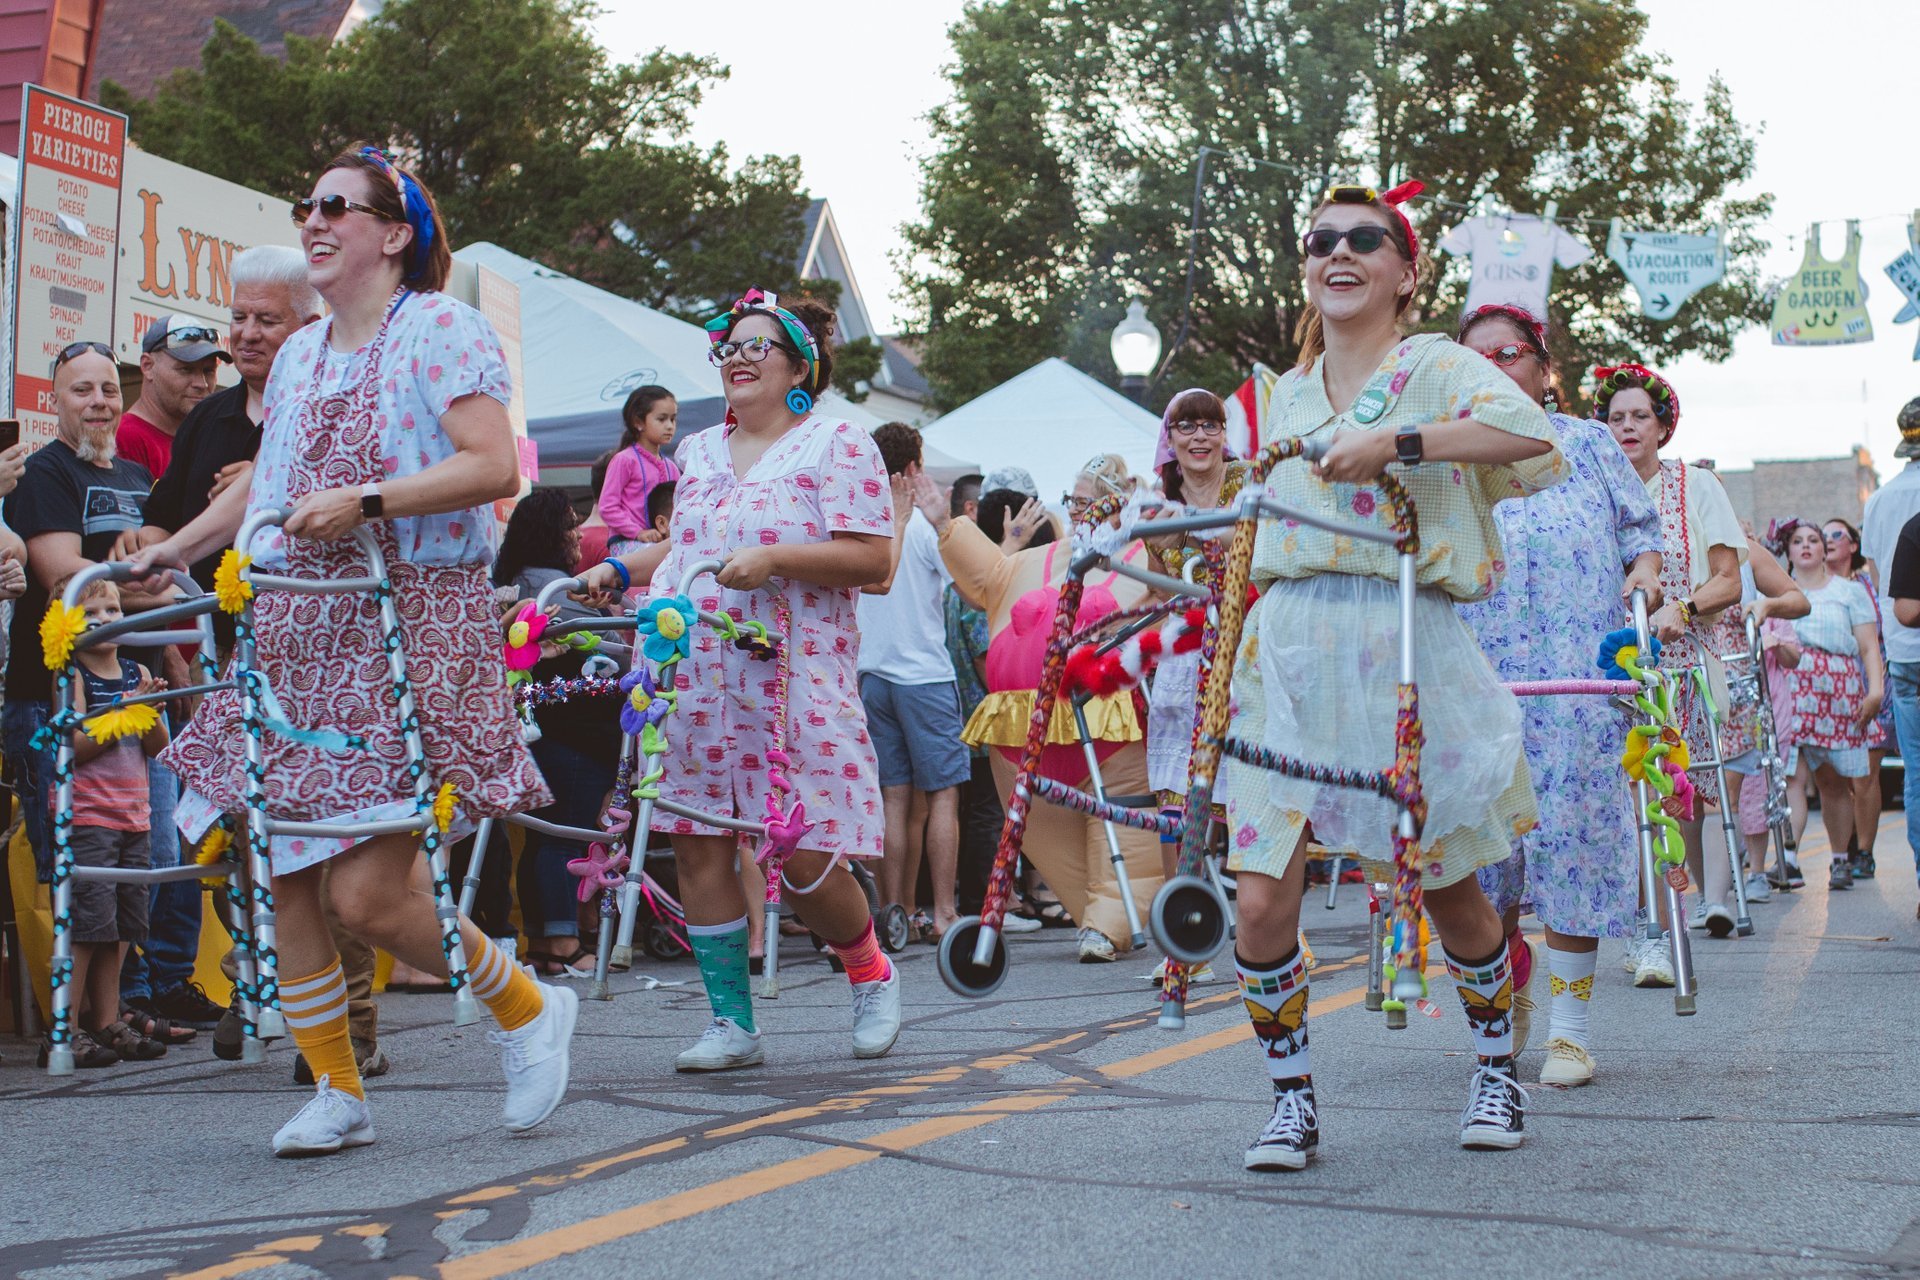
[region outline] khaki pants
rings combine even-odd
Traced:
[[[1122,952],[1130,949],[1130,933],[1102,822],[1036,798],[1029,808],[1022,851],[1079,926],[1097,929]],[[1117,825],[1116,832],[1143,928],[1152,901],[1163,881],[1157,834]],[[1148,793],[1145,743],[1131,743],[1100,764],[1106,792],[1117,795]],[[991,751],[993,775],[1004,805],[1010,798],[1016,768],[998,749]],[[1072,783],[1079,789],[1091,791],[1087,777]]]
[[[372,991],[375,973],[375,948],[345,930],[334,909],[327,884],[330,879],[329,871],[323,881],[322,901],[326,922],[340,957],[348,998],[348,1015],[350,1036],[357,1049],[362,1046],[371,1047],[377,1044],[377,1008]]]

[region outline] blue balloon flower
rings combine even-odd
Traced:
[[[643,637],[642,652],[646,658],[658,663],[666,663],[686,658],[690,653],[692,630],[699,616],[690,599],[684,596],[669,596],[649,601],[639,608],[636,616],[638,634]]]
[[[1639,666],[1656,666],[1662,645],[1657,637],[1650,637],[1651,654],[1639,655],[1636,632],[1630,628],[1621,628],[1607,634],[1602,640],[1595,666],[1609,679],[1623,680],[1633,678],[1617,661],[1622,649],[1628,650]]]

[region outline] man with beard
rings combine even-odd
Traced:
[[[116,456],[115,436],[121,420],[122,400],[117,367],[110,348],[105,343],[81,341],[64,348],[53,362],[52,379],[57,421],[56,438],[29,457],[20,484],[4,499],[4,522],[26,542],[29,580],[11,629],[4,712],[0,712],[0,740],[13,767],[15,787],[41,880],[50,881],[52,864],[48,806],[52,779],[53,750],[34,750],[29,744],[51,713],[52,677],[43,660],[39,631],[53,585],[96,562],[107,560],[118,538],[139,528],[152,479],[145,468]],[[165,600],[121,587],[121,602],[127,614],[159,606]]]

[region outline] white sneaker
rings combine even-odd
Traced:
[[[1671,956],[1671,945],[1669,937],[1663,934],[1659,939],[1648,939],[1643,942],[1634,978],[1634,986],[1642,988],[1672,988],[1675,984],[1675,976]]]
[[[1736,930],[1736,920],[1732,911],[1725,904],[1715,903],[1707,907],[1705,914],[1705,929],[1709,936],[1717,939],[1731,936]]]
[[[510,1132],[525,1132],[547,1119],[565,1098],[570,1072],[570,1042],[577,1021],[578,996],[572,989],[538,982],[544,1004],[535,1019],[512,1031],[490,1031],[488,1039],[500,1047],[503,1074],[508,1085],[502,1120]]]
[[[1770,901],[1771,887],[1765,875],[1758,872],[1747,875],[1745,882],[1745,895],[1749,903],[1762,903]]]
[[[274,1156],[289,1157],[329,1154],[345,1148],[370,1145],[375,1139],[369,1110],[363,1099],[331,1087],[329,1075],[322,1075],[317,1082],[315,1096],[274,1135],[271,1146]]]
[[[1003,917],[1000,932],[1004,935],[1023,934],[1039,931],[1044,928],[1043,922],[1035,918],[1014,914],[1010,912]]]
[[[1594,1072],[1594,1062],[1586,1048],[1564,1038],[1556,1037],[1549,1040],[1546,1047],[1546,1058],[1541,1068],[1539,1083],[1548,1086],[1567,1088],[1583,1086],[1591,1082]]]
[[[1701,930],[1706,928],[1709,914],[1709,905],[1703,900],[1696,901],[1688,915],[1688,928],[1695,930]]]
[[[761,1064],[765,1059],[759,1031],[746,1031],[730,1018],[716,1017],[695,1044],[677,1056],[674,1069],[679,1072],[707,1072],[728,1070]]]
[[[1113,962],[1117,956],[1113,941],[1093,928],[1082,928],[1078,935],[1079,950],[1078,955],[1080,964]]]
[[[1634,932],[1627,939],[1622,957],[1622,970],[1631,976],[1635,975],[1639,968],[1641,952],[1645,941],[1643,924],[1636,924]]]
[[[853,1052],[856,1059],[878,1058],[888,1053],[898,1038],[902,1023],[900,981],[897,967],[893,967],[886,980],[853,985],[852,1002],[854,1016]]]
[[[1209,962],[1188,973],[1188,981],[1190,986],[1220,981]],[[1166,976],[1168,961],[1163,959],[1151,973],[1145,976],[1145,980],[1158,984],[1164,982]]]

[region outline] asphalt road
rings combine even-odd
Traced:
[[[992,1000],[966,1003],[945,990],[924,945],[901,956],[910,1021],[893,1055],[875,1063],[850,1059],[845,979],[791,943],[783,993],[760,1007],[769,1065],[717,1077],[676,1077],[670,1060],[708,1021],[692,963],[642,965],[618,983],[612,1003],[583,1005],[570,1100],[540,1131],[515,1139],[498,1126],[498,1064],[480,1029],[452,1030],[445,996],[391,996],[383,1002],[384,1037],[397,1068],[373,1087],[378,1144],[320,1161],[274,1161],[266,1139],[300,1103],[285,1043],[259,1068],[219,1063],[199,1044],[157,1061],[53,1081],[31,1068],[31,1045],[0,1041],[0,1274],[66,1280],[130,1276],[849,1276],[1341,1275],[1920,1276],[1920,932],[1899,813],[1888,815],[1878,880],[1829,896],[1815,840],[1805,861],[1814,888],[1757,907],[1754,938],[1697,942],[1699,1015],[1675,1018],[1669,994],[1630,988],[1615,943],[1604,944],[1592,1012],[1598,1079],[1584,1091],[1534,1088],[1527,1146],[1515,1153],[1464,1153],[1455,1142],[1469,1059],[1458,1007],[1394,1033],[1362,1006],[1365,895],[1349,887],[1336,911],[1309,910],[1308,935],[1318,955],[1311,1028],[1324,1135],[1321,1160],[1301,1175],[1244,1173],[1240,1152],[1265,1121],[1270,1093],[1230,986],[1200,987],[1184,1033],[1155,1028],[1145,957],[1081,967],[1065,930],[1014,939],[1012,976]],[[1537,1073],[1545,1013],[1522,1072]]]

